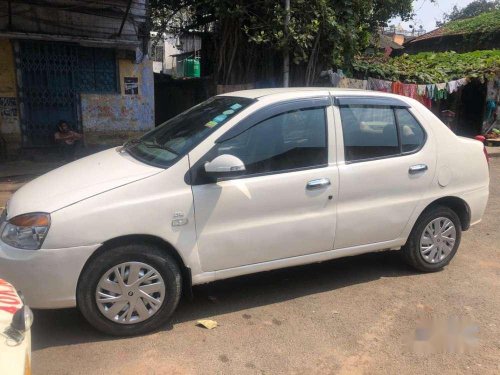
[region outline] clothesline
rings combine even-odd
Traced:
[[[468,83],[468,78],[463,78],[442,83],[418,84],[404,83],[397,81],[393,81],[371,78],[363,80],[345,77],[341,70],[334,72],[329,69],[326,73],[329,77],[331,83],[333,87],[362,89],[393,93],[413,98],[419,101],[430,108],[433,100],[435,101],[443,99],[447,99],[448,95],[457,91],[462,86]]]

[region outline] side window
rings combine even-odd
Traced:
[[[416,150],[420,148],[423,144],[425,140],[425,133],[420,125],[413,116],[407,109],[403,108],[404,109],[399,108],[395,110],[400,132],[402,147],[402,152],[411,152]]]
[[[396,124],[393,109],[387,106],[348,105],[340,107],[340,111],[342,123],[346,161],[354,161],[395,155],[400,153]]]
[[[283,113],[275,116],[261,122],[235,137],[217,145],[215,155],[230,154],[240,158],[246,166],[246,175],[273,172],[301,168],[319,166],[327,164],[326,118],[324,108],[309,108]]]

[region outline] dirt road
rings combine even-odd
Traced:
[[[444,271],[432,274],[417,274],[400,261],[398,252],[377,253],[235,279],[195,288],[195,299],[191,302],[183,301],[169,326],[160,332],[141,337],[122,339],[105,337],[95,331],[84,321],[76,310],[36,311],[33,332],[33,374],[334,374],[414,374],[429,373],[452,374],[499,374],[500,369],[500,157],[491,161],[491,199],[483,222],[464,234],[458,254]],[[415,351],[414,338],[426,338],[430,331],[438,341],[427,353]],[[214,319],[221,325],[211,331],[196,326],[195,321],[202,318]],[[441,321],[432,330],[425,323],[431,319]],[[467,353],[459,353],[461,347],[453,347],[458,341],[468,348]],[[452,330],[458,319],[462,324],[462,330]]]

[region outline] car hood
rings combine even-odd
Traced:
[[[65,165],[35,179],[22,187],[13,195],[8,206],[8,219],[21,214],[32,212],[45,212],[49,213],[96,195],[115,188],[153,175],[163,171],[163,169],[144,164],[134,159],[126,153],[121,153],[116,149],[109,149],[78,160],[69,164]]]

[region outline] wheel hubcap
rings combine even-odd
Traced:
[[[453,223],[450,219],[444,217],[440,217],[433,220],[427,225],[422,234],[420,241],[420,252],[424,260],[429,263],[438,263],[450,255],[454,247],[456,240],[456,229]]]
[[[101,278],[98,283],[95,296],[98,308],[105,317],[112,321],[123,324],[132,324],[147,320],[156,313],[163,304],[165,296],[165,284],[159,272],[152,267],[144,263],[138,262],[127,262],[118,265],[108,270]]]

